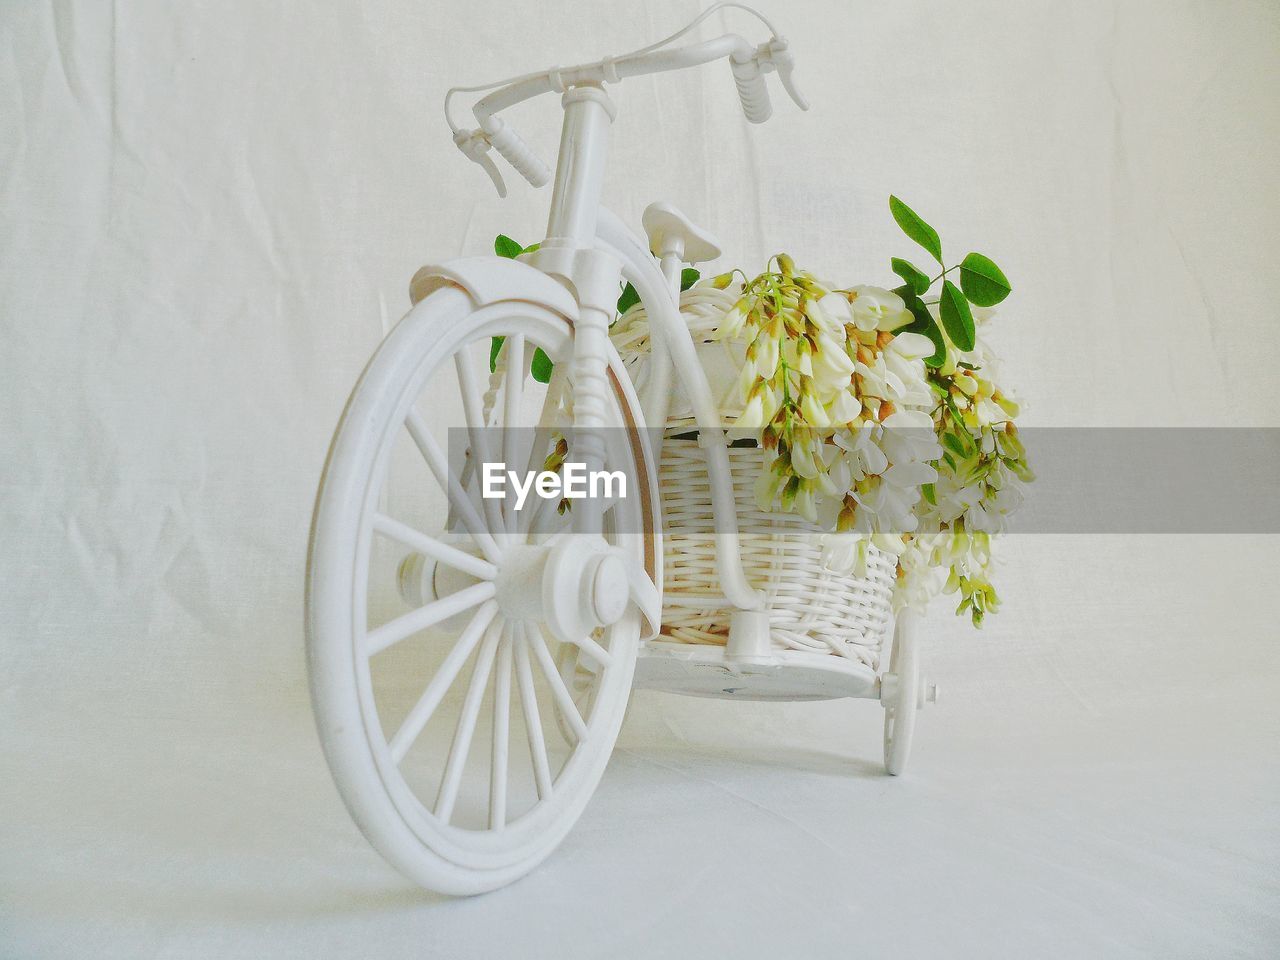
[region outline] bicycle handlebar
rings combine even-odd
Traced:
[[[545,185],[551,179],[551,172],[548,167],[516,133],[511,127],[498,118],[491,116],[485,120],[482,128],[490,143],[499,154],[535,188]]]
[[[563,69],[554,69],[517,78],[479,99],[472,109],[479,128],[468,132],[454,126],[454,140],[463,153],[483,166],[502,196],[507,195],[504,182],[486,153],[490,145],[533,186],[539,187],[548,182],[552,173],[513,130],[494,114],[544,93],[561,92],[574,85],[616,83],[628,78],[689,68],[725,58],[729,60],[738,95],[747,121],[757,124],[768,120],[773,111],[764,74],[776,69],[786,92],[801,110],[808,110],[808,103],[796,87],[791,74],[795,63],[785,39],[776,34],[757,48],[733,33],[683,48],[661,50],[661,44],[630,54]]]
[[[772,114],[772,106],[764,74],[759,65],[753,59],[740,63],[731,59],[731,68],[741,105],[748,122],[756,124],[762,123],[769,119]]]

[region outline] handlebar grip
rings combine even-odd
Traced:
[[[551,179],[551,171],[513,130],[499,118],[490,117],[483,124],[484,131],[491,145],[510,165],[534,187],[541,187]]]
[[[755,125],[768,120],[772,113],[772,106],[764,75],[758,63],[754,59],[741,62],[731,60],[731,66],[740,101],[747,120]]]

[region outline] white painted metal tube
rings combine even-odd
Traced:
[[[752,588],[743,570],[737,525],[736,508],[726,439],[718,407],[688,331],[669,292],[667,282],[643,243],[617,216],[601,206],[597,222],[597,235],[601,243],[623,261],[625,277],[634,285],[648,312],[651,336],[658,335],[692,407],[706,454],[714,513],[718,577],[726,599],[744,611],[761,609],[766,601],[762,593]],[[658,431],[665,425],[669,388],[657,395],[651,379],[650,404],[645,406],[646,423]]]
[[[574,88],[563,96],[564,118],[545,244],[549,246],[566,245],[591,248],[596,234],[596,220],[602,188],[612,114],[607,95],[599,88]]]
[[[628,78],[694,67],[730,56],[739,61],[752,57],[756,48],[740,36],[727,34],[712,40],[683,48],[659,50],[641,54],[624,56],[610,61],[600,61],[538,74],[509,84],[485,96],[474,105],[473,112],[482,129],[486,120],[494,114],[533,97],[579,84],[599,84]]]

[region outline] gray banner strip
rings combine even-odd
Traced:
[[[1280,428],[1142,428],[1027,428],[1018,432],[1037,480],[1022,487],[1025,501],[1008,520],[1007,531],[1013,533],[1147,534],[1152,533],[1280,533]],[[476,476],[467,466],[469,439],[465,430],[448,431],[451,468]],[[486,445],[492,452],[505,449],[502,429],[486,430]],[[533,444],[533,431],[524,431],[518,444],[507,448],[527,451]],[[742,532],[751,533],[752,523],[738,505]],[[625,433],[617,430],[609,442],[624,443]],[[649,430],[649,442],[657,443],[657,433]],[[638,486],[630,484],[628,494],[635,495]],[[683,431],[686,438],[697,434]]]

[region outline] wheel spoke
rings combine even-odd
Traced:
[[[523,334],[512,334],[507,337],[504,344],[506,355],[503,431],[503,462],[509,467],[516,462],[518,455],[518,425],[523,394],[525,341]],[[513,500],[508,497],[503,500],[503,511],[507,533],[515,533],[517,526]]]
[[[586,725],[574,702],[572,697],[552,659],[544,636],[539,625],[534,622],[529,632],[530,644],[561,712],[577,740],[581,742],[586,736]]]
[[[406,420],[406,426],[417,448],[462,521],[464,527],[490,561],[496,563],[500,556],[500,548],[487,530],[474,505],[455,476],[449,470],[446,458],[425,423],[415,410],[410,412]]]
[[[484,693],[492,668],[497,647],[503,631],[494,623],[489,628],[479,652],[466,694],[447,761],[436,802],[435,813],[445,824],[449,823],[457,797],[463,771],[468,755]]]
[[[583,636],[573,641],[573,645],[585,653],[602,666],[609,666],[612,662],[612,655],[590,636]]]
[[[497,602],[490,601],[485,603],[474,615],[389,743],[390,753],[396,765],[400,763],[441,702],[497,612]]]
[[[493,707],[493,733],[490,787],[490,830],[502,830],[506,824],[509,739],[509,724],[512,669],[512,649],[514,640],[510,626],[504,632],[498,648]]]
[[[492,564],[418,531],[380,512],[374,516],[373,525],[375,530],[439,562],[483,580],[492,580],[496,575],[496,567]]]
[[[558,523],[562,527],[568,527],[571,520],[571,515],[558,513],[559,501],[538,497],[531,508],[526,508],[525,513],[530,518],[526,521],[522,520],[522,530],[526,532],[531,540],[540,536],[545,536],[553,531]],[[602,519],[621,502],[622,498],[618,496],[599,499],[599,515]]]
[[[569,515],[560,513],[558,509],[559,503],[548,499],[538,498],[531,512],[532,516],[527,533],[531,542],[537,537],[544,537],[556,532],[558,527],[560,531],[568,529],[571,519]]]
[[[529,642],[522,626],[518,624],[515,648],[515,662],[520,696],[539,800],[546,800],[553,790],[545,739],[543,735],[532,670],[528,655]]]
[[[470,354],[464,349],[453,354],[470,443],[471,453],[476,462],[477,478],[483,465],[494,461],[488,442],[482,400],[476,381]],[[482,498],[482,508],[492,531],[505,531],[501,508],[495,498]]]
[[[540,472],[545,461],[550,441],[550,429],[540,426],[535,431],[531,448],[527,459],[526,476]],[[535,496],[532,503],[526,502],[525,508],[517,515],[517,528],[520,533],[525,534],[529,532],[543,498]]]
[[[362,647],[363,656],[370,657],[414,634],[454,615],[465,611],[493,597],[496,591],[493,581],[483,581],[472,586],[434,601],[368,632],[365,636]]]

